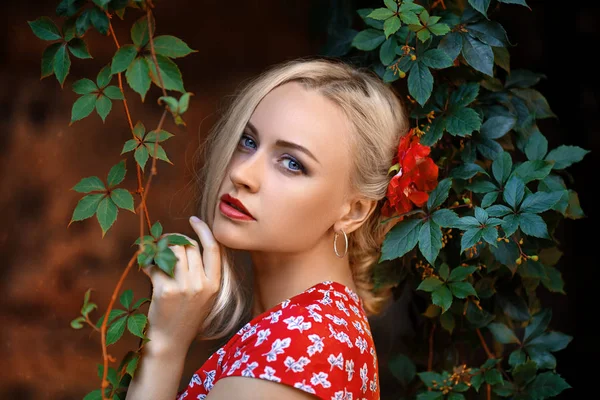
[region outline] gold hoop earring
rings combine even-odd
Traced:
[[[337,238],[339,233],[337,232],[335,232],[334,237],[334,251],[337,257],[342,258],[347,254],[348,250],[348,238],[346,234],[342,228],[342,232],[344,236],[345,242],[345,250],[344,254],[340,256],[340,255],[337,250]]]

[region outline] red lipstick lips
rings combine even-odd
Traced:
[[[222,213],[231,218],[239,219],[244,220],[254,220],[254,218],[241,202],[237,199],[228,194],[224,194],[221,198],[221,202],[219,206]]]

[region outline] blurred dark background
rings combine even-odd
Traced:
[[[134,248],[130,246],[138,231],[138,216],[124,210],[104,239],[95,219],[67,225],[80,195],[69,190],[83,177],[97,175],[104,178],[111,166],[119,162],[121,146],[130,136],[121,102],[114,102],[112,111],[104,125],[96,113],[69,126],[71,107],[77,96],[71,91],[72,82],[83,77],[94,77],[115,53],[114,43],[93,30],[86,35],[93,60],[74,60],[63,91],[53,76],[40,80],[40,59],[46,44],[34,36],[27,23],[44,15],[55,18],[56,1],[2,2],[0,16],[0,194],[0,252],[3,262],[0,283],[0,399],[79,399],[100,385],[95,366],[103,360],[99,336],[88,329],[74,331],[68,323],[79,314],[85,290],[93,287],[92,300],[104,311],[113,289]],[[531,10],[517,5],[503,5],[495,19],[503,25],[515,47],[511,48],[511,68],[526,68],[547,75],[536,87],[547,99],[558,119],[539,120],[538,125],[549,141],[550,149],[562,144],[575,145],[593,151],[569,169],[575,180],[567,184],[578,193],[586,219],[563,221],[558,234],[564,255],[559,264],[568,296],[543,295],[543,303],[553,308],[552,328],[575,337],[567,349],[557,353],[558,371],[573,387],[559,398],[580,398],[594,359],[598,356],[597,335],[591,324],[598,316],[591,308],[596,302],[596,275],[594,187],[599,186],[593,164],[599,149],[598,75],[593,61],[599,38],[597,5],[528,0]],[[199,143],[215,121],[217,110],[240,84],[272,64],[295,57],[318,54],[325,44],[326,32],[323,16],[336,1],[257,0],[240,2],[173,0],[156,2],[157,34],[172,34],[185,40],[197,52],[178,61],[187,90],[195,93],[185,119],[188,127],[177,127],[169,120],[166,128],[176,135],[164,145],[174,166],[159,162],[159,175],[155,177],[148,205],[152,221],[160,220],[167,232],[193,233],[186,219],[195,212],[191,206],[193,156]],[[142,119],[148,129],[157,125],[159,113],[156,103],[160,91],[153,85],[143,105],[136,94],[126,88],[134,123]],[[183,385],[211,352],[210,346],[198,345],[191,348],[182,379]],[[146,276],[133,270],[124,284],[138,296],[150,296],[150,286]],[[121,44],[129,42],[129,27],[139,15],[135,10],[128,10],[124,21],[112,19]],[[126,336],[109,351],[120,359],[124,352],[137,346],[137,339]],[[391,315],[383,315],[372,323],[377,338],[394,323]],[[135,167],[129,158],[126,187],[135,187]],[[384,369],[382,365],[382,396],[388,396]],[[349,7],[363,8],[368,2],[355,1]]]

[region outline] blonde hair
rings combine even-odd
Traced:
[[[390,179],[388,173],[400,139],[408,130],[408,122],[405,110],[396,93],[373,72],[336,60],[323,57],[306,57],[277,64],[251,80],[241,88],[216,124],[212,128],[198,156],[204,158],[204,166],[198,171],[196,185],[200,198],[198,216],[212,227],[219,189],[226,176],[228,164],[238,144],[242,131],[260,101],[273,89],[288,82],[298,82],[308,90],[316,90],[343,110],[353,128],[349,141],[354,161],[350,184],[352,189],[364,198],[377,201],[377,206],[365,222],[356,230],[348,234],[348,256],[357,292],[363,301],[365,311],[367,315],[379,314],[385,304],[392,297],[392,285],[374,288],[373,269],[379,258],[383,241],[389,224],[382,224],[381,210]],[[222,246],[222,273],[221,288],[201,328],[201,338],[207,340],[223,338],[239,326],[251,306],[251,293],[245,291],[241,284],[242,273],[234,264],[235,250]]]

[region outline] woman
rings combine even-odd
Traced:
[[[395,93],[373,73],[340,62],[321,58],[291,60],[269,69],[245,86],[209,135],[204,150],[205,165],[201,172],[202,194],[198,219],[189,219],[203,249],[192,239],[193,246],[170,246],[178,259],[173,279],[151,266],[146,272],[152,280],[153,294],[149,312],[148,342],[144,346],[140,364],[128,390],[127,399],[329,399],[378,399],[379,391],[377,358],[367,316],[379,313],[391,295],[391,287],[375,291],[371,272],[379,257],[387,227],[381,212],[389,182],[388,173],[400,139],[409,128],[404,109]],[[232,337],[196,371],[187,388],[177,393],[186,354],[198,331],[204,339]],[[233,260],[235,251],[245,251],[251,258],[254,286],[251,298],[242,290],[240,274]]]

